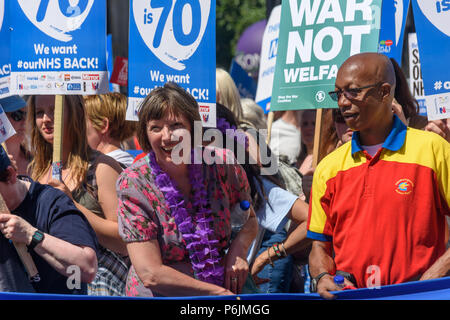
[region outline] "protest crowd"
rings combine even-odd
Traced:
[[[9,239],[27,244],[39,270],[40,281],[29,283],[11,244],[1,264],[2,291],[142,296],[225,295],[229,294],[310,292],[310,281],[315,290],[329,297],[328,291],[339,290],[333,282],[333,274],[344,274],[348,287],[366,287],[368,275],[363,268],[376,258],[382,269],[380,284],[390,284],[445,276],[449,273],[448,250],[449,182],[448,178],[450,129],[447,120],[419,121],[414,99],[405,87],[404,77],[392,61],[379,54],[359,54],[349,58],[339,70],[333,95],[339,107],[326,113],[327,147],[326,156],[314,170],[311,160],[315,121],[314,109],[279,115],[273,125],[270,147],[256,129],[266,128],[260,114],[244,110],[236,87],[230,77],[227,90],[218,87],[217,128],[223,141],[203,142],[201,162],[177,163],[175,148],[185,130],[193,134],[195,121],[200,121],[197,101],[178,85],[171,83],[152,91],[143,102],[137,123],[125,121],[126,97],[119,93],[65,97],[64,138],[62,180],[52,179],[51,166],[54,118],[54,96],[10,96],[0,101],[17,134],[7,140],[1,150],[2,194],[12,215],[1,214],[2,246],[8,246]],[[406,201],[386,192],[381,183],[392,171],[405,170],[417,176],[415,184],[428,189],[419,199]],[[244,199],[251,203],[246,219],[232,237],[233,209]],[[80,286],[69,289],[67,265],[80,267]],[[268,166],[259,158],[263,149],[270,151],[278,169],[263,175]],[[385,234],[386,219],[392,219],[393,209],[399,217],[391,225],[393,234]],[[379,176],[369,177],[364,173],[371,166]],[[194,160],[193,150],[182,159]],[[384,239],[384,249],[378,246],[379,239]],[[131,155],[141,150],[137,160]],[[392,212],[384,217],[379,211]],[[340,217],[340,209],[349,216]],[[241,151],[246,155],[238,160]],[[359,199],[352,198],[362,192]]]
[[[62,122],[60,178],[54,176],[53,152],[56,139],[56,95],[14,95],[0,99],[0,104],[16,133],[0,146],[0,193],[6,205],[0,212],[0,291],[104,296],[163,297],[287,293],[319,293],[323,298],[332,299],[334,291],[372,287],[450,276],[450,119],[430,120],[419,114],[419,104],[411,93],[405,75],[395,60],[380,53],[359,53],[347,57],[337,70],[334,90],[327,93],[336,104],[335,109],[324,109],[321,115],[321,140],[317,150],[320,159],[315,163],[317,109],[274,111],[272,120],[253,99],[241,97],[235,82],[226,70],[216,67],[216,124],[212,127],[202,126],[200,106],[195,97],[174,82],[169,81],[148,93],[140,104],[136,121],[127,120],[127,96],[119,92],[85,95],[65,95]],[[40,275],[31,279],[14,247],[16,243],[25,244]],[[343,276],[343,283],[338,283],[335,276]]]

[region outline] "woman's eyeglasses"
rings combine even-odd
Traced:
[[[380,82],[366,86],[355,88],[341,89],[334,91],[328,92],[328,93],[332,100],[337,101],[339,100],[342,94],[348,99],[352,100],[356,99],[359,93],[364,89],[375,87],[381,84],[383,82]]]
[[[9,115],[11,119],[12,119],[17,122],[24,120],[26,116],[26,112],[22,110],[16,110],[18,111],[11,112],[7,112],[7,115]]]

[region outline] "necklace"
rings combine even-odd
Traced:
[[[224,269],[221,265],[221,258],[217,247],[218,239],[213,239],[214,231],[211,227],[213,220],[211,210],[208,206],[206,187],[203,181],[202,165],[192,163],[188,165],[189,171],[189,179],[192,185],[194,214],[190,214],[186,208],[183,197],[176,185],[169,175],[161,169],[156,160],[155,154],[151,151],[149,154],[149,164],[155,179],[155,183],[163,194],[168,204],[176,224],[184,239],[194,273],[195,277],[200,280],[222,286],[224,278]]]

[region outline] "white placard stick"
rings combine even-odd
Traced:
[[[30,280],[34,281],[38,276],[39,278],[38,271],[30,254],[27,249],[26,245],[23,243],[19,243],[12,241],[14,242],[12,242],[25,268]],[[0,195],[0,212],[10,214],[10,212],[1,194]]]
[[[52,171],[52,178],[58,180],[62,181],[62,151],[63,129],[63,125],[64,103],[64,95],[56,95],[55,98],[54,121],[54,127],[53,148]]]

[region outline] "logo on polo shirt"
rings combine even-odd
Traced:
[[[400,179],[395,183],[396,189],[395,191],[400,194],[406,195],[407,194],[411,193],[414,187],[414,184],[408,179]]]

